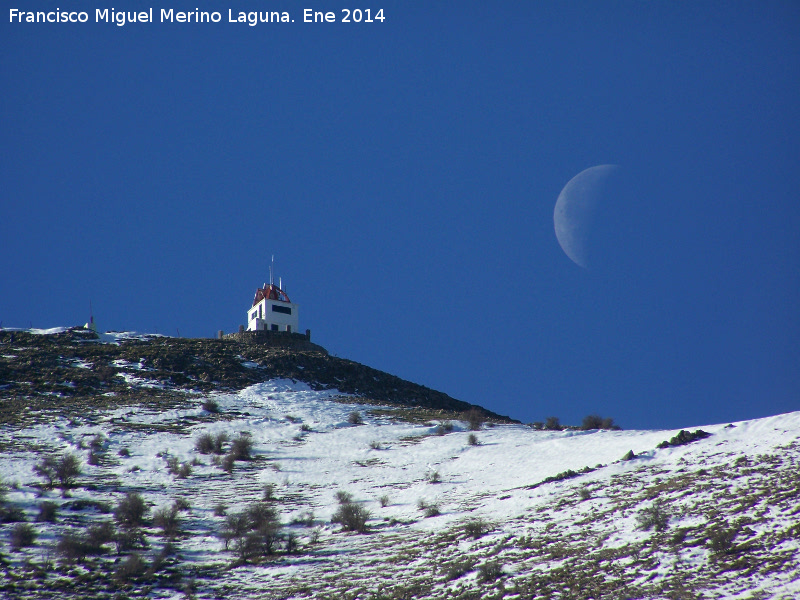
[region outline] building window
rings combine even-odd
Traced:
[[[291,333],[291,325],[287,325],[286,330],[286,331]]]
[[[254,311],[251,316],[251,319],[256,319],[258,314],[258,313]]]
[[[275,312],[291,315],[293,310],[289,307],[282,306],[273,304],[272,307],[272,311]]]
[[[272,324],[271,326],[271,330],[274,331],[278,331],[279,329],[277,324]]]

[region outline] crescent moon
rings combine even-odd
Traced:
[[[611,164],[604,164],[585,169],[570,180],[564,187],[558,197],[554,211],[554,224],[556,237],[562,249],[571,260],[583,268],[588,269],[591,263],[589,248],[589,239],[595,215],[608,178],[619,166]]]

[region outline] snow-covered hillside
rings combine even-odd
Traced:
[[[37,537],[32,545],[9,551],[15,523],[2,524],[3,594],[10,598],[78,596],[82,597],[321,598],[790,598],[800,597],[800,472],[798,463],[800,412],[753,421],[701,427],[711,436],[683,446],[655,449],[678,431],[536,431],[524,425],[496,425],[471,432],[466,422],[411,423],[398,419],[398,412],[359,404],[334,390],[318,391],[293,380],[270,380],[234,393],[213,395],[218,413],[200,408],[208,396],[197,397],[189,407],[159,411],[135,406],[87,414],[83,419],[0,429],[0,475],[7,488],[5,507],[21,510]],[[123,530],[113,511],[130,491],[141,495],[150,508],[140,542],[117,554],[114,541],[72,563],[54,550],[70,531],[78,535],[104,520]],[[257,505],[275,509],[280,525],[270,554],[242,555],[220,537],[233,517]],[[45,456],[59,457],[71,452],[80,459],[82,472],[66,498],[57,490],[40,491],[43,478],[34,472]],[[226,462],[222,455],[197,450],[202,435],[226,441],[219,450],[228,452],[234,440],[249,439],[250,459]],[[347,531],[332,519],[343,503],[369,512],[365,532]],[[178,529],[170,543],[154,514],[174,505]],[[35,522],[44,501],[56,504],[54,521]],[[621,461],[631,449],[637,457]],[[143,559],[132,565],[131,553]]]

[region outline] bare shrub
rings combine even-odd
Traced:
[[[483,412],[479,409],[474,407],[463,413],[462,419],[467,422],[470,430],[473,431],[477,431],[482,428],[485,418]]]
[[[637,517],[640,527],[644,532],[654,528],[657,533],[666,530],[671,515],[662,502],[657,500],[649,507],[642,509]]]
[[[354,411],[349,414],[348,418],[348,422],[352,425],[363,425],[363,419],[360,413],[356,411]]]
[[[229,454],[234,457],[234,460],[247,461],[251,459],[251,454],[253,443],[251,437],[248,435],[243,433],[233,440]]]
[[[216,400],[209,398],[204,401],[202,405],[202,409],[210,413],[216,413],[220,412],[220,407]]]
[[[475,433],[470,433],[468,437],[468,444],[472,446],[478,446],[480,443]]]
[[[127,529],[132,529],[143,525],[145,516],[149,510],[143,498],[139,493],[133,492],[128,492],[125,497],[120,500],[114,512],[114,517],[121,526]]]
[[[221,468],[227,473],[232,473],[234,468],[236,459],[234,454],[226,454],[221,461]]]
[[[268,483],[264,485],[263,494],[263,501],[274,501],[277,499],[275,495],[276,483]]]
[[[94,466],[98,466],[100,463],[100,455],[93,450],[95,449],[91,449],[88,455],[87,460],[87,464]]]
[[[595,413],[584,417],[581,427],[582,430],[605,429],[618,429],[612,418],[603,418]]]
[[[367,523],[371,515],[369,511],[362,506],[351,502],[347,502],[340,505],[338,510],[334,514],[330,520],[334,523],[342,524],[342,531],[352,531],[365,534],[368,530]]]
[[[475,539],[479,538],[486,534],[490,530],[490,526],[487,522],[480,518],[475,518],[467,521],[463,526],[466,534]]]
[[[173,509],[176,511],[188,511],[191,506],[188,500],[184,498],[177,498],[173,504]]]
[[[353,497],[351,493],[344,491],[340,490],[336,492],[336,496],[337,502],[341,505],[351,503],[353,499]]]
[[[390,504],[390,500],[388,495],[383,495],[379,498],[379,502],[382,508],[383,506],[384,508]]]
[[[88,547],[84,538],[76,532],[70,531],[62,535],[56,546],[56,553],[62,557],[66,562],[80,562],[85,558],[88,553]]]
[[[46,487],[51,490],[57,482],[60,488],[65,491],[74,485],[74,481],[81,473],[79,460],[73,453],[67,453],[59,457],[51,456],[47,456],[34,466],[34,472],[47,480]]]
[[[24,547],[29,547],[34,545],[37,534],[35,529],[27,523],[17,523],[13,528],[11,532],[10,541],[11,550],[16,552],[17,551]]]
[[[214,510],[214,515],[220,517],[225,516],[227,513],[227,509],[226,505],[222,503],[219,503],[215,505]]]
[[[73,486],[75,479],[81,474],[79,458],[71,453],[66,453],[56,463],[55,475],[58,480],[60,489],[65,490]]]
[[[180,520],[178,516],[178,510],[174,507],[162,507],[155,512],[153,519],[153,524],[161,529],[164,536],[168,538],[173,538],[178,535],[180,527]]]
[[[228,440],[228,436],[226,432],[219,432],[214,438],[213,452],[218,455],[225,454],[224,445]]]
[[[36,519],[37,522],[56,522],[56,512],[58,508],[57,504],[51,501],[42,501],[39,506],[39,513]]]
[[[552,431],[561,431],[563,428],[558,417],[551,416],[546,418],[544,429]]]
[[[260,557],[273,554],[276,550],[281,538],[280,531],[280,525],[277,512],[273,507],[262,502],[257,502],[248,507],[244,512],[228,515],[219,536],[224,541],[226,551],[230,548],[236,553],[242,562],[248,562]]]
[[[202,454],[211,454],[214,450],[214,437],[209,433],[202,433],[197,439],[195,443],[195,449]]]
[[[114,578],[120,582],[127,582],[133,579],[137,579],[146,573],[148,567],[146,561],[137,553],[132,553],[118,566],[114,574]]]
[[[426,475],[426,479],[429,483],[434,484],[441,483],[441,477],[437,469],[433,471],[429,471]]]
[[[478,572],[479,580],[485,583],[494,581],[503,576],[502,566],[498,563],[493,561],[480,566]]]
[[[112,521],[106,520],[96,524],[90,525],[87,529],[86,536],[89,552],[92,554],[100,554],[105,552],[104,545],[115,540],[116,534]]]

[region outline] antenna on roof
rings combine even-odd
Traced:
[[[274,263],[274,256],[273,254],[271,258],[270,273],[270,285],[273,285],[274,281],[273,279]]]

